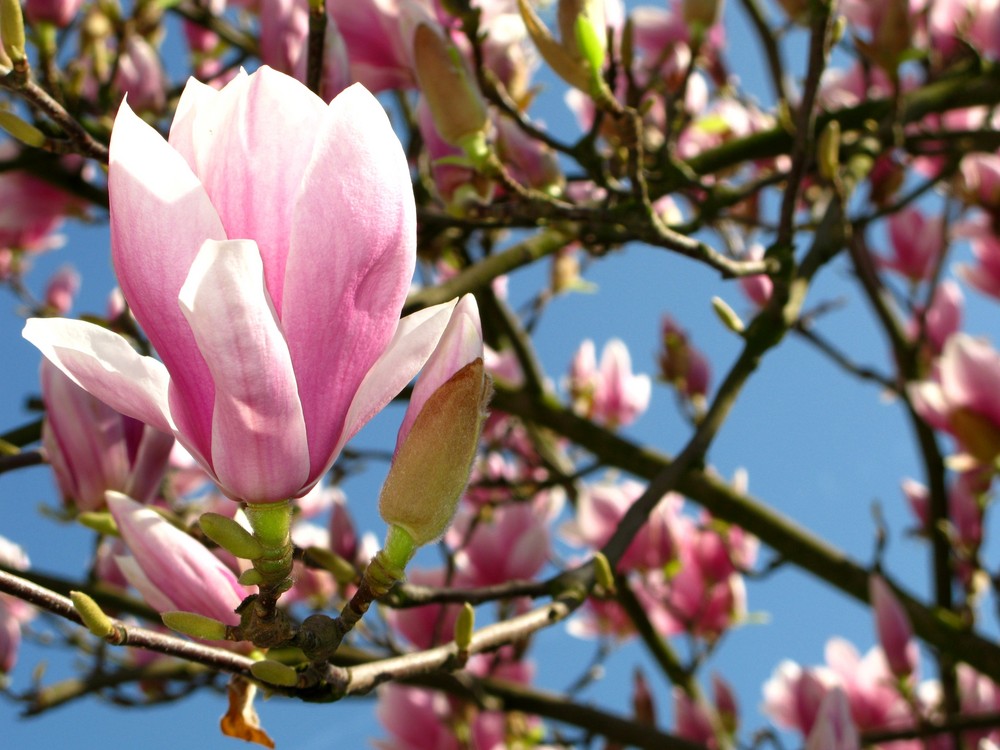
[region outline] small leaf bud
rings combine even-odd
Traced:
[[[265,659],[251,665],[250,670],[254,677],[263,682],[273,685],[285,687],[295,687],[298,682],[298,674],[294,668],[273,660]]]
[[[227,626],[223,623],[211,618],[191,612],[169,611],[161,614],[161,620],[170,629],[192,637],[207,640],[225,640]]]
[[[106,638],[114,632],[115,628],[112,620],[89,595],[79,591],[70,591],[70,598],[75,609],[90,632],[101,639]]]
[[[718,317],[727,328],[737,334],[743,335],[745,331],[745,324],[736,312],[720,297],[714,296],[711,301],[713,309]]]

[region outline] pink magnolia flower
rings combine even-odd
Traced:
[[[680,737],[703,745],[710,750],[716,750],[718,745],[709,708],[691,698],[678,687],[674,687],[672,691],[674,707],[676,734]]]
[[[219,92],[192,79],[184,90],[167,143],[123,104],[111,138],[109,179],[113,258],[124,296],[163,362],[137,355],[123,338],[89,323],[62,319],[29,319],[23,335],[87,390],[119,411],[175,435],[231,498],[255,503],[279,501],[305,494],[328,469],[346,442],[411,379],[435,347],[455,303],[447,303],[398,319],[415,264],[415,212],[406,159],[381,107],[363,87],[350,87],[328,106],[296,80],[265,67],[250,75],[241,74]]]
[[[660,375],[665,381],[673,385],[679,394],[694,401],[703,401],[708,390],[710,378],[710,366],[704,355],[689,341],[688,334],[669,316],[664,316],[662,323],[662,346],[659,357]]]
[[[895,687],[895,681],[882,649],[877,647],[870,649],[862,658],[853,645],[841,638],[832,638],[825,647],[825,659],[836,684],[845,691],[851,707],[851,714],[858,730],[911,727],[913,719],[911,710],[905,699]],[[911,747],[920,747],[918,743]]]
[[[401,635],[417,649],[426,649],[454,639],[455,624],[461,609],[460,605],[448,604],[429,604],[421,606],[402,608],[390,608],[385,614],[386,621],[395,632]],[[414,585],[440,587],[453,582],[447,579],[444,569],[427,570],[421,569],[414,569],[407,572],[407,580]]]
[[[849,703],[843,690],[835,686],[826,695],[822,701],[816,723],[806,742],[806,750],[860,750],[860,741],[857,729],[852,720]]]
[[[925,340],[932,356],[939,356],[942,352],[946,341],[960,330],[963,312],[964,297],[958,285],[953,280],[947,279],[936,289],[930,306],[920,320],[920,309],[915,310],[914,315],[908,323],[906,332],[911,339],[916,340],[923,329]]]
[[[59,315],[65,315],[72,306],[74,298],[80,288],[80,274],[71,266],[66,265],[59,268],[50,278],[46,288],[45,297],[46,306]]]
[[[890,669],[895,676],[901,678],[913,675],[917,667],[919,656],[910,621],[902,605],[888,584],[881,576],[876,574],[869,577],[869,596],[874,613],[878,637]]]
[[[47,411],[42,431],[42,442],[65,503],[81,511],[93,511],[104,507],[106,490],[121,491],[142,502],[150,501],[158,489],[164,474],[174,441],[172,436],[117,412],[82,389],[48,360],[43,360],[40,369],[42,396]]]
[[[390,739],[375,741],[375,746],[380,750],[460,750],[463,746],[449,728],[449,719],[452,713],[452,705],[444,694],[436,691],[390,683],[379,688],[376,715],[390,735]]]
[[[927,217],[916,207],[908,207],[890,216],[888,226],[891,251],[890,257],[878,259],[881,266],[895,271],[914,282],[925,281],[934,269],[937,260],[943,251],[946,242],[944,220],[942,216]]]
[[[18,657],[21,640],[21,626],[35,616],[35,609],[24,601],[11,595],[0,594],[0,675],[9,673],[15,665]],[[20,546],[0,536],[0,563],[15,570],[28,570],[30,563],[27,555]]]
[[[571,364],[567,387],[576,411],[599,422],[613,427],[631,424],[648,408],[651,390],[651,382],[648,375],[632,373],[630,356],[627,348],[621,340],[613,339],[606,344],[602,353],[599,369],[596,361],[593,342],[587,338],[581,345]]]
[[[939,362],[937,379],[912,384],[907,388],[914,408],[919,415],[933,427],[953,435],[966,456],[981,464],[991,464],[1000,452],[1000,354],[984,341],[960,333],[948,338]]]
[[[739,282],[741,289],[754,305],[761,307],[767,304],[773,290],[773,280],[764,273],[750,276],[740,277]],[[751,260],[760,260],[764,258],[765,250],[761,244],[755,243],[747,250],[746,259]]]
[[[78,200],[51,184],[22,170],[0,171],[0,249],[39,251],[57,247],[62,241],[53,234],[65,216],[76,210],[80,205]],[[0,160],[6,161],[16,158],[19,148],[10,140],[0,141]],[[7,275],[0,270],[0,278]]]
[[[962,191],[970,202],[992,211],[1000,210],[1000,154],[994,153],[974,153],[964,157],[960,163],[959,168],[961,181],[960,186]]]
[[[618,482],[605,481],[587,485],[579,492],[574,520],[563,527],[562,534],[572,543],[598,549],[604,546],[614,533],[628,509],[643,492],[646,486],[632,480]],[[676,536],[680,530],[679,519],[684,499],[679,495],[669,492],[654,508],[619,562],[619,571],[659,569],[675,559],[677,552]]]
[[[780,726],[791,729],[796,729],[806,737],[811,731],[816,722],[822,701],[835,680],[827,668],[805,668],[789,660],[780,663],[770,679],[763,686],[764,698],[763,710]]]
[[[143,111],[161,112],[166,105],[166,94],[167,80],[156,49],[143,37],[137,34],[131,34],[127,38],[119,58],[115,81],[115,85],[121,94],[127,94],[130,107]]]
[[[976,265],[958,264],[957,273],[960,278],[975,289],[995,299],[1000,299],[1000,240],[990,225],[969,223],[965,225],[966,231],[970,236],[971,248],[976,261]]]
[[[234,611],[250,592],[237,583],[235,574],[206,548],[190,536],[172,525],[152,509],[142,506],[120,493],[108,492],[107,502],[123,539],[132,555],[116,557],[119,569],[132,586],[137,589],[149,605],[158,611],[187,611],[210,617],[230,625],[239,624],[239,617]]]
[[[457,567],[463,581],[474,586],[492,585],[512,580],[531,580],[548,562],[551,551],[549,524],[562,507],[562,497],[549,493],[539,493],[531,502],[515,502],[497,506],[489,517],[476,520],[474,511],[461,513],[447,537],[450,544],[458,549],[456,556]]]
[[[68,26],[72,21],[83,4],[83,0],[27,0],[24,4],[24,10],[26,18],[33,23],[42,22],[48,22],[60,27]]]

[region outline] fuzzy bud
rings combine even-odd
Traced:
[[[413,51],[416,74],[419,84],[432,115],[435,126],[443,139],[449,144],[464,147],[469,144],[476,146],[469,156],[475,161],[477,157],[481,159],[485,144],[484,133],[488,122],[485,104],[483,98],[458,50],[437,31],[425,22],[415,28]]]

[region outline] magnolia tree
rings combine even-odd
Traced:
[[[304,0],[133,2],[2,0],[0,275],[28,312],[22,336],[42,353],[34,415],[3,428],[0,472],[47,464],[62,496],[44,545],[81,526],[93,536],[91,560],[72,575],[55,576],[28,563],[36,539],[0,539],[0,662],[8,699],[38,715],[77,699],[152,705],[204,690],[229,694],[222,733],[273,747],[253,708],[259,692],[293,701],[352,701],[375,692],[382,748],[617,747],[995,748],[1000,740],[1000,648],[992,602],[1000,577],[986,562],[986,513],[1000,458],[1000,352],[962,324],[963,296],[1000,299],[1000,8],[994,0],[731,0],[678,0],[650,7],[572,0],[539,8],[527,0]],[[762,363],[790,341],[806,342],[839,377],[868,384],[872,417],[904,424],[913,456],[896,474],[910,518],[876,523],[863,564],[747,491],[753,465],[727,481],[711,460],[736,404],[770,395],[748,388]],[[710,300],[734,355],[711,361],[677,316],[620,323],[659,330],[657,390],[621,340],[582,340],[562,371],[547,371],[538,322],[585,291],[610,315],[624,300],[591,287],[588,269],[618,263],[636,243],[684,258],[683,274],[717,279],[721,295]],[[775,662],[771,678],[740,698],[729,674],[710,672],[717,653],[740,648],[754,590],[789,567],[870,607],[871,651],[834,636],[812,663]],[[106,222],[117,285],[104,315],[70,316],[80,278],[72,269],[55,273],[42,299],[31,296],[32,264],[67,215]],[[575,678],[539,680],[540,641],[555,634],[592,681],[619,653],[593,644],[638,643],[643,655],[623,710],[590,697]],[[816,286],[831,276],[848,289],[888,353],[873,365],[823,331],[835,299]],[[80,672],[71,680],[18,683],[27,644],[41,641]],[[406,402],[395,446],[359,447],[354,435],[392,400]],[[660,445],[634,438],[632,424],[671,391],[677,406]],[[374,497],[345,496],[342,480],[365,470],[378,477],[380,523],[356,521]],[[919,540],[921,571],[892,568],[886,547],[907,532]],[[754,59],[769,87],[751,96],[732,69]],[[34,360],[37,351],[24,342],[8,356]],[[744,707],[762,699],[765,721]],[[5,498],[6,515],[28,511]]]

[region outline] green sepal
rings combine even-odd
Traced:
[[[262,557],[265,552],[264,546],[248,531],[233,519],[216,513],[203,513],[199,520],[199,525],[207,537],[238,558],[252,560]]]
[[[255,569],[251,568],[242,572],[237,579],[240,584],[246,586],[259,586],[263,581],[263,577],[260,572]]]

